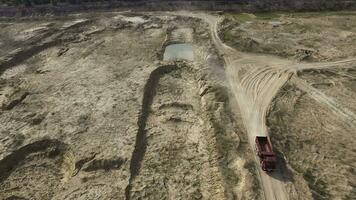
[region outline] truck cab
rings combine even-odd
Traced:
[[[276,165],[277,159],[275,153],[273,152],[272,145],[269,138],[266,136],[257,136],[255,141],[256,143],[256,152],[260,160],[260,162],[261,166],[264,171],[272,171],[276,169]]]

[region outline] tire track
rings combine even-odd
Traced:
[[[346,108],[334,99],[330,97],[329,97],[319,90],[313,87],[304,81],[296,77],[293,77],[292,81],[296,86],[298,88],[301,90],[306,92],[312,98],[316,101],[323,104],[330,109],[344,121],[350,126],[353,128],[356,128],[356,123],[355,125],[356,119],[356,115],[350,110]]]
[[[210,26],[212,39],[216,47],[221,53],[226,65],[226,72],[231,89],[233,92],[240,108],[243,121],[249,136],[249,143],[253,149],[254,143],[254,139],[256,135],[267,135],[266,121],[265,117],[272,100],[279,90],[292,75],[293,74],[289,70],[280,70],[291,62],[272,57],[248,54],[239,52],[223,43],[219,37],[217,27],[219,22],[218,18],[210,15],[202,14],[190,14],[191,16],[200,18],[208,22]],[[266,199],[278,199],[285,200],[289,198],[284,187],[284,184],[281,178],[275,179],[268,175],[259,168],[260,179],[263,187],[264,194]],[[279,171],[274,172],[274,177],[282,177],[282,172],[278,170]],[[237,54],[240,58],[237,60]]]
[[[317,69],[336,68],[347,68],[351,66],[356,66],[356,59],[354,58],[350,58],[352,59],[347,59],[338,61],[330,62],[311,63],[299,63],[288,66],[291,70],[300,71],[311,69]]]

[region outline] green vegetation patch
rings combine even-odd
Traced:
[[[250,13],[232,13],[234,12],[226,13],[225,15],[234,19],[239,22],[244,22],[258,20],[274,20],[278,19],[283,16],[302,18],[320,17],[329,16],[355,16],[356,12],[354,11],[323,11],[319,12],[270,12]]]
[[[227,13],[226,16],[231,17],[238,22],[242,22],[241,23],[249,21],[260,20],[268,20],[277,19],[283,15],[285,13],[275,12],[267,12],[265,13],[253,13],[255,14],[249,13]]]
[[[313,195],[315,199],[330,199],[330,194],[328,191],[327,184],[322,180],[317,178],[310,169],[307,169],[303,174],[304,179],[308,182],[309,187],[315,192]]]

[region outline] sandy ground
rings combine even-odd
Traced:
[[[239,106],[242,115],[242,119],[248,134],[251,148],[254,148],[254,140],[256,136],[268,136],[267,128],[265,124],[265,114],[269,104],[275,94],[288,78],[290,73],[277,72],[285,70],[269,68],[269,65],[266,65],[266,60],[271,60],[270,65],[283,64],[283,61],[270,57],[254,55],[252,56],[239,52],[223,43],[218,35],[218,30],[217,26],[219,22],[217,18],[207,17],[211,26],[212,36],[214,42],[219,50],[223,55],[225,61],[227,78],[230,84],[230,87]],[[284,176],[285,173],[280,169],[273,172],[273,174],[268,174],[258,167],[258,176],[260,180],[264,194],[265,199],[288,199],[289,195],[286,190],[285,185],[287,180]],[[256,155],[254,158],[257,164],[258,163],[258,159]]]
[[[208,25],[198,19],[161,14],[107,13],[75,15],[50,19],[27,19],[1,22],[1,45],[9,51],[1,51],[0,140],[0,199],[212,199],[262,199],[254,163],[250,158],[252,151],[247,144],[243,126],[239,121],[240,113],[232,113],[230,107],[235,106],[230,101],[223,65],[210,40]],[[165,46],[178,42],[191,42],[194,48],[194,62],[162,61]]]
[[[242,51],[276,55],[294,60],[315,61],[329,61],[343,59],[356,56],[356,50],[353,44],[356,40],[355,27],[355,21],[356,17],[355,12],[340,11],[338,12],[304,13],[275,13],[247,14],[248,13],[236,14],[232,13],[227,15],[234,23],[232,24],[228,23],[222,37],[228,44]]]
[[[9,20],[3,19],[0,24],[0,123],[0,199],[241,199],[349,199],[355,196],[354,184],[354,146],[352,142],[355,125],[354,84],[355,50],[349,45],[354,39],[354,13],[319,15],[312,14],[298,15],[275,14],[265,17],[250,14],[221,16],[202,13],[177,12],[167,13],[107,13],[78,14],[60,17]],[[254,138],[258,135],[270,135],[278,156],[278,169],[272,173],[262,172],[254,151]],[[163,61],[164,50],[167,45],[187,42],[193,45],[194,61],[179,60]],[[324,46],[334,51],[324,51]]]
[[[221,34],[225,41],[246,54],[248,52],[269,54],[264,57],[265,63],[258,64],[259,56],[255,56],[248,62],[258,66],[248,71],[240,78],[236,75],[233,82],[235,84],[240,81],[242,90],[247,94],[252,93],[248,104],[242,103],[242,107],[254,107],[253,103],[259,105],[255,111],[249,112],[246,116],[254,116],[256,112],[263,116],[247,122],[253,122],[253,127],[259,121],[264,126],[265,115],[268,107],[267,127],[277,151],[286,161],[288,171],[281,171],[281,174],[290,174],[289,179],[294,182],[293,187],[285,186],[289,192],[288,197],[294,199],[348,199],[355,195],[353,179],[354,160],[342,161],[341,154],[347,155],[348,159],[352,158],[354,152],[352,142],[345,146],[344,142],[346,138],[353,139],[352,133],[355,128],[355,112],[352,98],[354,94],[353,86],[355,77],[353,72],[356,65],[354,58],[355,51],[354,46],[350,45],[355,38],[352,19],[356,17],[354,13],[342,13],[325,13],[285,14],[281,13],[256,16],[251,14],[229,15],[230,19],[222,23],[223,27]],[[273,102],[273,107],[269,109],[267,104],[271,103],[271,95],[278,93]],[[285,62],[276,60],[273,55],[279,56]],[[314,61],[327,61],[330,60],[338,60],[334,62],[327,62],[318,63]],[[243,64],[244,60],[235,62],[235,66]],[[237,92],[237,99],[241,98],[241,90]],[[285,199],[286,197],[271,197],[271,199]],[[286,79],[282,79],[285,74],[291,75]],[[242,67],[232,73],[238,74]],[[237,100],[243,103],[247,100]],[[282,91],[278,92],[282,86]]]

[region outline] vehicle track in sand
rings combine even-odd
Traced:
[[[273,57],[242,53],[228,46],[222,42],[218,35],[218,27],[219,19],[211,16],[205,18],[211,26],[212,38],[217,48],[223,56],[225,63],[227,77],[232,91],[236,99],[240,109],[244,125],[248,134],[250,146],[254,149],[254,140],[257,135],[267,135],[267,127],[265,121],[265,116],[269,107],[270,103],[278,91],[291,76],[292,72],[284,69],[281,66],[290,64],[291,62]],[[277,199],[284,200],[289,198],[283,183],[284,177],[280,169],[276,170],[271,176],[267,174],[260,168],[258,168],[261,183],[264,193],[266,199]],[[255,156],[256,162],[258,162],[257,156]]]
[[[355,128],[356,128],[356,116],[353,112],[342,105],[334,99],[324,94],[324,93],[317,89],[313,87],[305,81],[299,78],[295,77],[292,78],[292,83],[296,85],[297,88],[307,93],[312,98],[316,101],[326,106],[327,107],[341,119],[347,123],[350,127]]]
[[[244,124],[248,134],[250,146],[254,149],[256,136],[268,136],[268,129],[266,125],[266,116],[273,99],[285,83],[294,75],[299,71],[310,69],[318,69],[336,67],[347,67],[356,62],[356,59],[350,59],[341,61],[320,63],[298,63],[294,61],[279,58],[275,56],[247,53],[240,52],[223,43],[219,37],[218,30],[219,18],[212,15],[182,12],[181,15],[199,18],[203,20],[209,24],[211,32],[211,37],[215,45],[225,62],[226,73],[231,90],[233,93],[239,106]],[[285,200],[290,198],[285,187],[288,178],[280,166],[277,170],[269,174],[265,173],[260,167],[258,170],[265,197],[268,200]],[[319,98],[324,104],[328,106],[337,113],[349,119],[353,118],[354,114],[334,104],[326,98]],[[307,92],[312,96],[320,93],[314,90]],[[256,162],[258,162],[257,156],[255,156]],[[316,95],[320,97],[323,95]]]
[[[290,77],[292,73],[281,68],[263,64],[265,57],[254,56],[254,58],[248,56],[242,59],[234,60],[232,63],[229,58],[225,58],[227,76],[229,80],[230,87],[238,103],[242,116],[243,121],[248,134],[250,146],[254,149],[254,141],[256,136],[266,136],[268,133],[266,123],[266,114],[272,100],[279,90]],[[266,174],[261,168],[257,168],[259,173],[264,193],[266,199],[289,199],[283,183],[284,179],[281,169],[279,169],[271,174]],[[255,156],[256,162],[258,162],[257,156]]]

